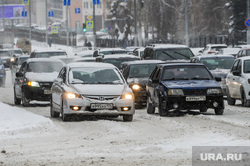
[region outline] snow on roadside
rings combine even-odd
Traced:
[[[36,133],[36,131],[40,133],[45,132],[54,126],[53,122],[49,119],[35,114],[27,111],[21,108],[11,106],[0,102],[0,115],[1,113],[0,120],[0,138],[2,138],[8,136],[13,136],[17,137],[19,134],[19,136],[25,133],[32,132]]]

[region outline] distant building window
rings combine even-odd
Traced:
[[[102,8],[102,3],[100,2],[101,3],[97,5],[97,8]]]
[[[88,2],[84,2],[84,8],[87,9],[88,9]]]

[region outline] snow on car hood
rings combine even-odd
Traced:
[[[59,72],[47,73],[41,73],[27,72],[25,75],[26,78],[31,81],[46,82],[53,82],[56,77],[57,79],[58,73]]]
[[[129,85],[137,83],[135,84],[138,84],[143,86],[147,86],[146,85],[148,82],[148,77],[144,77],[142,78],[129,78],[128,77],[127,82]]]
[[[102,84],[75,84],[70,86],[74,87],[73,88],[77,90],[79,94],[86,95],[121,95],[125,89],[127,87],[123,85],[111,84],[104,85]]]
[[[226,78],[227,74],[229,73],[230,69],[218,69],[218,68],[214,70],[210,70],[213,76],[216,77]]]
[[[161,82],[165,87],[170,88],[179,88],[184,89],[201,88],[207,88],[216,87],[220,87],[219,83],[214,80],[179,80],[177,81],[161,81]]]

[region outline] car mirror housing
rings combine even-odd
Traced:
[[[55,84],[58,85],[62,84],[63,80],[62,78],[56,78],[54,81]]]
[[[219,82],[221,81],[221,77],[215,77],[215,79],[218,83]]]
[[[240,71],[233,71],[232,74],[236,76],[240,76],[241,75]]]

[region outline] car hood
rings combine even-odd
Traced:
[[[201,89],[204,88],[220,87],[219,83],[214,80],[179,80],[177,81],[161,81],[161,82],[165,87],[170,88],[177,88],[186,89],[201,88]]]
[[[226,78],[227,74],[229,73],[230,69],[217,69],[213,70],[210,70],[213,76],[216,77]]]
[[[134,84],[138,84],[143,86],[147,86],[146,85],[148,82],[148,77],[145,77],[141,78],[129,78],[127,79],[127,83],[130,85]]]
[[[123,85],[111,84],[104,85],[102,84],[96,84],[92,85],[88,84],[72,84],[74,85],[70,85],[80,94],[85,95],[98,95],[96,96],[103,95],[121,95],[125,89],[127,87]]]
[[[59,72],[47,73],[41,73],[27,72],[25,75],[26,78],[31,81],[46,82],[53,82],[56,77],[57,79],[58,73]]]

